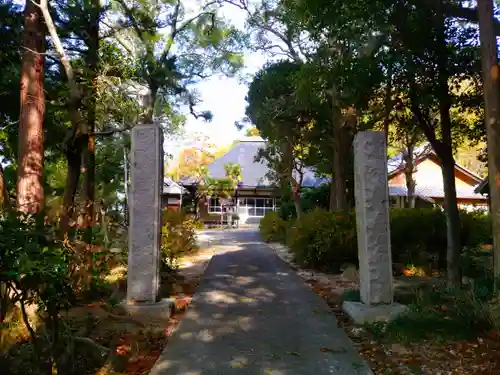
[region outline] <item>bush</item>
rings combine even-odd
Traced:
[[[461,240],[462,246],[469,249],[473,249],[486,244],[492,244],[492,225],[490,216],[486,213],[482,212],[468,212],[462,211],[460,215],[462,232],[461,230]]]
[[[287,222],[280,217],[278,213],[274,212],[268,212],[261,220],[259,225],[260,233],[262,240],[266,242],[283,242],[285,239],[288,226]]]
[[[345,213],[340,213],[330,212],[319,209],[316,209],[308,213],[303,214],[295,223],[289,232],[287,244],[294,255],[297,262],[304,267],[309,267],[327,271],[339,272],[342,264],[347,263],[357,264],[357,249],[355,216],[353,212]]]
[[[176,263],[180,257],[197,249],[196,236],[197,221],[190,215],[187,215],[180,211],[171,211],[165,210],[163,214],[163,220],[161,244],[162,261],[165,266],[172,268],[176,266]]]
[[[446,260],[446,225],[444,213],[438,209],[416,208],[412,209],[392,209],[390,215],[391,246],[392,250],[392,259],[394,263],[420,265],[437,266],[437,264]]]
[[[332,271],[337,271],[343,262],[357,263],[357,245],[356,220],[354,212],[345,214],[328,212],[317,208],[315,210],[305,213],[291,226],[278,215],[274,213],[261,221],[261,234],[265,241],[279,240],[287,235],[287,244],[295,255],[297,262],[303,266]],[[438,209],[416,208],[414,209],[391,209],[390,221],[392,258],[394,264],[413,265],[420,267],[446,269],[446,249],[447,245],[445,213]],[[477,257],[487,257],[474,250],[491,241],[491,225],[488,215],[481,213],[460,211],[462,231],[461,235],[465,273],[486,273],[484,267],[478,270]]]
[[[444,212],[438,209],[417,208],[413,209],[392,209],[390,221],[392,256],[394,263],[435,266],[441,269],[446,268],[446,249],[447,245],[446,228],[446,221]],[[461,241],[464,251],[477,248],[491,241],[491,226],[489,216],[483,213],[460,211],[461,225]]]
[[[475,338],[480,334],[486,332],[495,326],[495,321],[490,306],[479,298],[473,291],[468,291],[455,288],[448,288],[442,289],[437,287],[432,290],[419,290],[415,302],[409,305],[408,311],[387,324],[376,324],[371,326],[373,332],[383,338],[394,340],[413,342],[419,340],[434,339],[443,340],[451,338],[458,339],[466,339]]]
[[[23,323],[30,336],[31,346],[36,362],[29,364],[47,374],[47,369],[57,369],[58,373],[71,373],[67,369],[71,364],[70,357],[74,354],[73,350],[75,343],[68,327],[63,321],[63,313],[78,304],[85,301],[85,296],[92,287],[100,284],[108,270],[108,263],[113,256],[106,248],[81,241],[82,233],[77,229],[71,229],[63,242],[58,237],[57,224],[52,222],[42,213],[31,215],[21,215],[17,212],[1,212],[0,217],[0,288],[2,302],[9,298],[11,303],[7,307],[19,306]],[[26,310],[29,305],[35,305],[41,329],[36,328]],[[0,307],[0,325],[8,323],[9,314],[3,303]]]

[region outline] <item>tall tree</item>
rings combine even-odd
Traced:
[[[40,7],[35,1],[27,0],[24,12],[23,53],[21,71],[21,88],[19,130],[18,168],[17,195],[17,207],[20,211],[34,213],[39,211],[43,208],[44,194],[43,174],[44,162],[44,144],[43,127],[45,108],[44,75],[45,49],[45,28]]]
[[[300,196],[305,162],[309,149],[308,137],[314,121],[311,110],[307,107],[302,106],[297,97],[297,87],[296,80],[301,68],[301,63],[282,61],[267,66],[257,73],[249,87],[246,114],[269,144],[261,151],[260,156],[266,159],[277,176],[277,180],[286,182],[292,191],[297,217],[301,214],[301,207]]]
[[[478,11],[480,30],[480,35],[482,62],[483,81],[485,105],[485,122],[487,134],[488,165],[490,198],[491,202],[491,211],[493,227],[494,266],[495,284],[500,276],[500,142],[500,77],[499,79],[500,70],[498,65],[497,54],[498,56],[496,37],[494,31],[493,0],[478,0]]]

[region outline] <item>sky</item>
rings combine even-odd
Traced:
[[[251,78],[254,73],[261,68],[266,61],[266,57],[258,53],[247,53],[244,57],[245,67],[238,77],[227,77],[220,75],[216,75],[195,86],[200,95],[201,102],[197,110],[208,110],[214,115],[210,123],[200,119],[196,120],[193,116],[189,116],[185,128],[185,138],[186,142],[196,134],[201,134],[207,137],[207,143],[211,143],[219,147],[226,145],[243,136],[243,132],[236,129],[235,122],[243,119],[245,114],[247,83],[242,81],[241,76]],[[245,13],[234,6],[225,5],[222,11],[223,16],[238,28],[243,29],[245,21]],[[176,154],[181,146],[180,142],[167,141],[165,145],[165,151],[172,154]],[[184,141],[182,145],[187,145]]]

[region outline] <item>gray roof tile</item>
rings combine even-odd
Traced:
[[[265,147],[266,143],[261,137],[249,137],[241,140],[229,151],[225,154],[212,162],[208,167],[210,177],[215,178],[223,178],[226,176],[224,166],[231,163],[237,164],[241,165],[242,177],[241,185],[252,187],[260,187],[271,186],[272,184],[267,175],[270,170],[264,161],[258,162],[255,159],[258,154],[260,149]],[[315,187],[328,180],[318,178],[312,169],[307,169],[304,175],[303,186],[308,187]]]
[[[415,191],[416,196],[432,198],[444,198],[444,190],[442,186],[418,186],[417,184]],[[474,192],[474,187],[467,187],[457,186],[457,198],[464,199],[476,199],[485,200],[485,198],[480,194]],[[400,185],[389,185],[390,196],[407,196],[407,190],[406,186]]]

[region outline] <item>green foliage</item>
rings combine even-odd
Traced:
[[[357,264],[357,258],[356,225],[354,213],[350,212],[344,213],[330,212],[319,209],[316,209],[308,213],[303,214],[300,218],[296,220],[287,235],[287,244],[294,255],[298,263],[303,266],[328,271],[338,272],[343,264],[348,263]]]
[[[31,347],[37,360],[33,365],[38,366],[41,373],[47,373],[45,366],[55,366],[60,373],[64,373],[63,369],[67,370],[71,364],[68,360],[73,351],[65,348],[74,348],[73,336],[62,320],[62,313],[81,302],[85,302],[89,291],[101,287],[112,263],[113,254],[104,247],[89,245],[81,241],[81,233],[73,230],[65,241],[59,241],[56,231],[57,226],[50,222],[45,214],[22,216],[17,212],[6,212],[1,213],[0,220],[0,285],[7,290],[13,303],[18,304],[22,312],[22,321],[31,336]],[[35,328],[26,310],[30,305],[34,305],[44,329]],[[1,312],[2,321],[7,315],[6,310]]]
[[[440,257],[442,260],[446,253],[446,226],[444,213],[438,209],[391,209],[390,214],[390,225],[391,237],[392,259],[394,263],[421,265],[430,265],[429,262],[436,266]]]
[[[354,213],[333,213],[317,208],[304,213],[302,217],[294,222],[286,233],[287,243],[301,265],[309,267],[333,271],[338,271],[342,263],[357,263],[357,238],[355,217]],[[446,225],[444,213],[438,209],[414,209],[392,209],[390,221],[392,257],[393,263],[404,265],[412,265],[429,269],[446,269]],[[481,247],[491,241],[491,228],[489,216],[482,213],[461,211],[462,224],[461,237],[463,245],[462,260],[464,275],[478,278],[478,288],[484,289],[484,285],[493,285],[491,271],[491,254]],[[282,222],[290,217],[284,217],[283,205],[279,213],[272,213],[261,222],[261,232],[263,239],[282,240],[282,232],[291,225]],[[484,291],[480,294],[490,294],[490,289]]]
[[[392,209],[390,221],[392,256],[395,263],[408,264],[423,266],[437,266],[444,270],[446,262],[446,248],[447,244],[445,215],[443,211],[436,209],[414,208],[416,209]],[[491,241],[491,226],[489,216],[483,213],[461,211],[460,215],[462,228],[460,233],[463,249],[475,249]]]
[[[429,339],[437,340],[456,339],[469,339],[474,338],[494,327],[495,321],[490,308],[487,303],[477,297],[474,292],[455,288],[442,289],[437,287],[430,290],[418,290],[415,301],[408,306],[409,310],[404,314],[387,324],[381,323],[374,324],[369,326],[372,332],[380,339],[396,341],[412,342]]]
[[[191,253],[197,249],[196,236],[196,232],[195,231],[199,225],[192,215],[188,215],[180,211],[171,211],[165,210],[163,213],[163,221],[161,245],[162,261],[163,265],[168,268],[174,268],[177,262],[181,256]]]
[[[267,142],[266,148],[261,150],[257,158],[267,161],[270,171],[269,179],[279,183],[283,186],[293,184],[293,179],[298,179],[303,170],[309,150],[308,135],[314,123],[314,109],[300,101],[297,95],[298,85],[297,77],[303,65],[296,61],[280,61],[267,65],[256,74],[249,87],[247,102],[246,114]]]
[[[303,212],[309,212],[316,208],[328,210],[329,206],[330,192],[330,184],[324,184],[313,188],[302,188],[301,193],[301,205]],[[296,216],[294,203],[289,194],[281,197],[279,211],[280,217],[286,220],[294,220]]]
[[[213,197],[228,198],[232,196],[238,184],[241,180],[241,165],[233,163],[229,163],[224,166],[226,177],[224,178],[213,178],[207,175],[203,176],[203,184],[199,185],[198,190],[198,194],[203,197]]]
[[[260,233],[262,239],[267,242],[281,242],[285,241],[288,227],[288,223],[280,217],[278,213],[274,212],[268,212],[261,220],[259,225]]]
[[[71,287],[69,267],[72,259],[71,248],[65,243],[55,240],[54,228],[45,224],[43,215],[31,216],[23,219],[15,212],[5,212],[0,218],[0,247],[2,255],[0,259],[0,282],[4,283],[18,291],[17,298],[21,301],[38,303],[40,308],[47,312],[58,312],[69,307],[76,299],[75,291]]]

